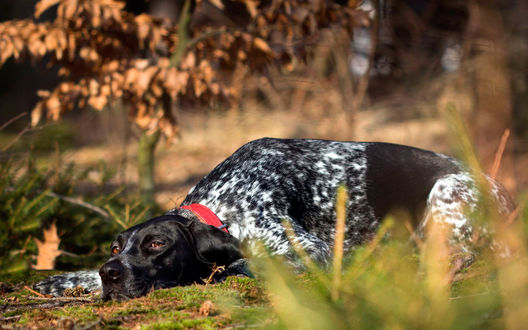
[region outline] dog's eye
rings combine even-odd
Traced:
[[[120,252],[120,248],[116,246],[114,246],[113,248],[112,246],[111,253],[113,255],[115,255],[119,253]]]
[[[150,247],[153,248],[159,248],[164,246],[165,244],[163,242],[159,241],[154,241],[150,243]]]

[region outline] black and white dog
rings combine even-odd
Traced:
[[[344,184],[348,192],[345,246],[347,250],[372,238],[382,220],[392,209],[404,209],[413,215],[416,228],[420,229],[429,221],[442,222],[450,228],[450,238],[460,249],[470,251],[470,239],[476,227],[468,215],[478,207],[479,193],[472,175],[457,160],[441,154],[406,146],[383,143],[366,143],[313,140],[264,138],[247,143],[219,165],[192,188],[180,207],[131,228],[119,234],[111,246],[111,257],[99,272],[79,272],[52,277],[35,285],[41,292],[58,295],[67,287],[84,286],[88,291],[103,287],[103,299],[118,299],[142,296],[151,290],[199,282],[210,275],[213,265],[226,265],[224,276],[247,272],[243,267],[240,243],[247,241],[250,251],[254,241],[261,241],[273,254],[289,256],[293,251],[282,222],[288,221],[295,234],[297,242],[317,262],[324,264],[331,258],[335,227],[335,199],[338,186]],[[492,197],[496,200],[499,212],[505,216],[513,212],[514,204],[505,189],[497,182],[488,177]]]

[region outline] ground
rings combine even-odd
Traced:
[[[79,297],[64,297],[56,298],[37,296],[28,289],[19,290],[14,293],[2,294],[0,298],[2,302],[0,322],[0,328],[13,326],[35,328],[127,328],[157,329],[162,328],[198,328],[202,329],[244,327],[250,324],[254,326],[262,326],[273,321],[270,312],[267,298],[258,280],[245,278],[230,278],[225,282],[220,284],[198,285],[155,291],[144,297],[124,302],[102,302],[99,296],[86,294]]]

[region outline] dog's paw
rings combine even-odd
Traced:
[[[79,272],[74,272],[51,276],[35,284],[33,288],[41,293],[56,296],[62,296],[65,289],[73,289],[79,287],[84,288],[86,292],[90,292],[101,289],[102,285],[100,277],[97,271],[77,271]]]
[[[242,258],[235,261],[228,266],[227,266],[225,270],[215,276],[215,281],[220,282],[225,281],[226,278],[230,276],[245,277],[254,277],[249,269],[248,264],[248,260],[243,258]]]

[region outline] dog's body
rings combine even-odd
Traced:
[[[324,265],[329,259],[334,238],[335,216],[335,196],[339,185],[344,185],[348,192],[345,250],[360,244],[373,236],[381,220],[393,209],[404,209],[412,215],[417,229],[430,219],[448,224],[451,229],[451,240],[465,250],[469,249],[467,242],[474,230],[472,221],[466,216],[466,210],[473,211],[477,206],[479,195],[472,177],[457,160],[441,154],[405,146],[382,143],[363,143],[316,140],[287,140],[264,138],[247,143],[224,161],[192,188],[182,205],[201,204],[211,210],[229,228],[229,234],[200,222],[195,213],[183,208],[173,209],[163,216],[147,221],[120,234],[112,246],[113,255],[100,271],[103,282],[103,298],[133,297],[143,295],[151,289],[192,283],[210,273],[212,264],[229,266],[241,258],[239,242],[262,242],[272,253],[289,256],[292,250],[282,222],[289,221],[298,242],[312,258]],[[513,211],[513,203],[504,188],[493,180],[488,178],[500,212],[506,215]],[[50,292],[47,288],[60,286],[44,282],[38,287],[41,291]],[[237,265],[231,273],[242,272]]]

